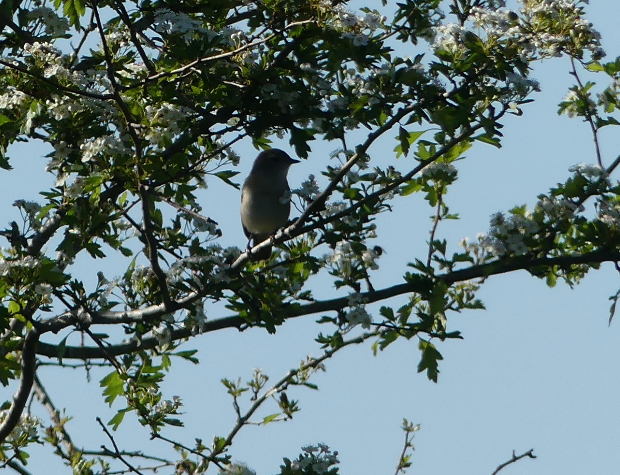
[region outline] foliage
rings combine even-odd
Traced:
[[[450,313],[484,308],[475,293],[493,275],[524,269],[553,286],[559,278],[572,285],[603,262],[620,260],[620,186],[609,178],[620,160],[604,165],[597,140],[600,128],[618,125],[620,59],[604,63],[599,34],[584,17],[583,2],[523,0],[520,12],[506,9],[500,0],[403,0],[388,17],[369,7],[353,13],[342,0],[115,1],[15,0],[0,5],[0,167],[11,170],[11,144],[37,140],[49,146],[47,169],[55,184],[41,192],[41,202],[14,201],[23,219],[7,223],[0,263],[0,380],[4,386],[16,386],[14,400],[5,402],[0,427],[0,462],[19,471],[27,464],[29,444],[48,443],[75,473],[132,471],[131,458],[143,458],[157,468],[174,467],[177,473],[202,473],[215,464],[224,473],[252,473],[248,467],[232,464],[230,450],[237,432],[248,424],[289,420],[301,407],[285,391],[298,385],[316,389],[310,378],[330,358],[348,346],[372,341],[373,351],[384,350],[397,339],[416,340],[421,355],[418,370],[437,382],[442,340],[460,338],[459,330],[447,330]],[[475,142],[501,147],[503,119],[509,114],[519,116],[539,84],[529,77],[532,62],[565,55],[571,59],[576,82],[558,112],[585,119],[596,141],[597,164],[575,166],[570,179],[540,196],[533,211],[521,206],[493,216],[489,233],[455,251],[439,233],[442,221],[456,219],[445,198],[467,153]],[[230,328],[261,327],[273,334],[291,318],[320,314],[322,356],[307,359],[269,388],[268,377],[257,370],[249,382],[225,378],[222,382],[232,399],[237,421],[228,435],[189,447],[165,437],[165,428],[181,425],[181,399],[165,400],[160,389],[175,357],[198,363],[194,351],[180,347],[198,335]],[[217,223],[204,213],[196,195],[215,180],[236,187],[239,142],[250,141],[258,150],[270,147],[272,137],[286,138],[299,158],[311,157],[313,141],[334,141],[338,148],[322,175],[329,183],[321,192],[313,175],[294,192],[303,213],[273,240],[278,249],[268,262],[253,262],[237,248],[223,248]],[[101,428],[115,442],[110,430],[137,421],[178,451],[178,461],[119,449],[85,453],[71,438],[36,373],[36,361],[106,366],[110,373],[100,381],[104,402],[124,406]],[[416,199],[424,200],[434,209],[427,250],[418,257],[403,249],[410,270],[391,286],[376,290],[371,282],[383,250],[370,240],[382,237],[375,221],[379,214]],[[285,458],[280,473],[337,473],[337,453],[322,445],[305,447],[296,461]],[[78,262],[85,254],[94,260],[113,259],[124,269],[118,276],[86,275]],[[51,412],[47,423],[32,418],[24,405],[33,391]],[[339,297],[322,298],[309,283],[314,275],[332,281]],[[371,150],[373,142],[395,133],[394,161]],[[605,76],[611,84],[597,95],[594,82],[581,83],[583,72]],[[414,425],[405,421],[406,443],[398,470],[407,468]],[[265,402],[275,402],[276,412],[255,421],[252,417]],[[229,316],[211,310],[224,301]],[[406,296],[405,303],[391,306],[395,296]],[[595,213],[586,213],[585,203],[594,203]],[[383,304],[377,313],[369,305],[376,302]],[[250,395],[248,409],[240,400]],[[80,336],[91,343],[75,344]]]

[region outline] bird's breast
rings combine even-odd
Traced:
[[[290,202],[282,200],[283,196],[288,192],[287,188],[279,190],[272,188],[250,191],[247,189],[243,189],[241,209],[241,218],[243,226],[252,234],[270,234],[285,224],[289,216],[290,210]]]

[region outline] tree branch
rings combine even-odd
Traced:
[[[0,444],[4,442],[19,422],[24,409],[32,387],[36,370],[36,349],[39,338],[39,333],[36,328],[32,328],[28,332],[25,338],[22,350],[21,373],[20,380],[17,391],[13,397],[13,402],[4,419],[0,424]]]
[[[290,371],[273,386],[259,397],[255,401],[245,413],[244,415],[238,418],[236,423],[226,438],[224,443],[219,451],[214,451],[208,459],[214,458],[225,451],[232,443],[234,438],[241,428],[248,423],[252,416],[265,401],[273,395],[283,391],[290,384],[292,379],[298,374],[305,371],[319,367],[324,361],[330,358],[338,351],[350,345],[359,344],[372,337],[376,336],[377,332],[369,332],[346,341],[337,347],[327,349],[320,357],[312,359],[298,368]]]
[[[109,451],[105,446],[101,446],[103,450],[109,453],[115,458],[119,460],[128,467],[129,471],[137,474],[142,475],[141,472],[134,467],[127,461],[126,461],[118,447],[115,440],[102,421],[98,416],[96,420],[102,428],[104,432],[110,440],[114,448],[114,451]]]
[[[32,72],[25,67],[0,59],[0,65],[5,67],[22,73],[32,77],[36,80],[54,87],[59,91],[60,91],[77,96],[87,97],[92,99],[96,99],[104,101],[115,98],[112,94],[102,94],[94,93],[61,85],[55,81],[38,75]]]
[[[34,393],[48,412],[51,420],[61,436],[60,442],[64,445],[68,454],[61,453],[61,447],[57,447],[62,458],[69,460],[71,454],[75,451],[75,447],[70,436],[66,430],[60,418],[60,413],[51,400],[45,388],[42,384],[38,376],[35,373],[33,388]]]
[[[33,475],[32,473],[27,470],[18,463],[14,461],[8,461],[5,465],[14,470],[21,475]]]
[[[166,276],[159,263],[158,254],[158,244],[154,235],[150,211],[150,191],[146,185],[140,185],[140,192],[142,207],[142,214],[144,223],[143,234],[145,240],[146,254],[156,278],[164,306],[166,310],[173,308],[173,304],[168,287]]]
[[[532,258],[525,256],[507,258],[435,276],[435,281],[441,281],[448,285],[473,279],[477,279],[535,267],[567,266],[579,264],[589,264],[620,261],[620,251],[597,251],[580,255]],[[112,312],[92,315],[93,323],[110,325],[122,323],[135,323],[151,318],[158,318],[166,311],[161,304],[146,309],[130,311],[123,313]],[[281,310],[282,319],[294,318],[313,314],[339,310],[349,305],[347,296],[292,307],[284,304]],[[383,289],[359,293],[364,303],[373,303],[409,293],[417,293],[427,290],[428,283],[416,281],[397,284]],[[107,347],[105,352],[109,355],[120,355],[140,349],[153,349],[159,344],[156,338],[152,337],[141,340]],[[249,326],[247,321],[237,315],[207,321],[204,326],[203,334],[227,328],[244,329]],[[62,351],[63,359],[97,359],[108,357],[99,348],[65,346]],[[77,323],[77,316],[68,316],[63,320],[56,319],[39,324],[42,333],[51,331],[56,332],[67,326]],[[39,343],[38,355],[54,358],[58,357],[59,348],[55,345]],[[192,336],[192,329],[174,329],[171,336],[174,341]],[[200,298],[196,293],[183,300]]]
[[[586,92],[586,97],[584,97],[586,104],[584,115],[584,120],[589,124],[593,137],[598,165],[602,168],[604,168],[598,136],[598,130],[594,122],[593,115],[596,116],[596,112],[593,114],[592,110],[589,106],[589,98],[588,100],[589,93]],[[584,86],[577,72],[575,64],[575,58],[569,54],[572,68],[571,73],[575,78],[579,87],[580,93],[584,92]]]
[[[500,464],[492,474],[493,475],[497,475],[502,469],[511,464],[516,462],[521,459],[527,457],[528,457],[532,459],[538,458],[533,454],[533,449],[530,449],[529,451],[522,454],[518,456],[517,457],[515,453],[513,450],[512,458],[506,462]]]

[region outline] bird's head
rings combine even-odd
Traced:
[[[261,152],[255,160],[252,170],[253,173],[257,173],[266,174],[272,176],[282,175],[286,176],[289,168],[292,164],[299,163],[299,160],[292,159],[287,153],[279,149],[269,149]]]

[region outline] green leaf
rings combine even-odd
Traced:
[[[226,439],[222,437],[216,436],[214,437],[213,446],[213,451],[218,452],[222,451],[226,446]]]
[[[115,416],[114,416],[108,421],[108,425],[112,426],[112,430],[116,431],[122,422],[124,418],[126,413],[130,409],[124,409],[119,411],[118,411]]]
[[[57,346],[57,357],[59,361],[59,364],[62,365],[62,359],[66,351],[66,345],[67,339],[69,335],[66,335],[60,342]]]
[[[277,414],[272,414],[267,416],[263,418],[262,424],[265,425],[271,422],[281,415],[280,413],[275,413]]]
[[[85,7],[85,3],[81,0],[64,0],[64,4],[63,11],[69,18],[71,25],[77,27],[79,26],[79,21],[80,17],[84,15],[86,10]],[[56,7],[60,6],[60,1],[56,0]]]
[[[431,315],[435,315],[443,312],[447,304],[447,295],[446,297],[448,286],[444,282],[440,281],[434,286],[431,296],[429,300],[430,310]],[[436,243],[438,242],[434,241]]]
[[[424,186],[416,180],[411,180],[405,185],[400,189],[400,195],[402,196],[406,196],[421,190]]]
[[[598,72],[605,71],[605,69],[601,63],[597,61],[591,63],[586,66],[586,69],[593,72]]]
[[[499,138],[491,136],[491,135],[485,133],[473,137],[473,139],[482,142],[492,145],[498,148],[501,148],[501,143]]]
[[[103,394],[105,397],[105,401],[111,406],[115,399],[120,395],[124,394],[124,381],[115,370],[104,377],[100,382],[100,387],[105,388]]]
[[[401,126],[399,129],[399,133],[397,138],[399,141],[399,145],[393,150],[397,152],[397,158],[404,154],[406,156],[408,155],[411,145],[417,141],[426,131],[412,131],[410,132]]]
[[[472,146],[472,140],[468,139],[458,143],[452,147],[449,151],[444,154],[443,157],[448,163],[460,157],[466,151]]]
[[[176,418],[164,418],[164,422],[172,426],[179,427],[183,427],[184,425],[182,421]]]
[[[439,372],[438,367],[438,361],[443,359],[442,355],[436,350],[435,346],[428,341],[421,339],[420,338],[419,347],[422,353],[422,357],[418,365],[418,373],[426,370],[428,379],[434,382],[437,382]]]
[[[233,182],[229,179],[239,174],[239,171],[225,170],[214,173],[214,177],[215,176],[219,178],[227,184],[234,187],[238,190],[240,188],[239,184]]]
[[[193,356],[197,353],[197,350],[189,350],[185,351],[180,351],[172,354],[179,357],[180,357],[189,361],[195,364],[199,364],[199,360]]]

